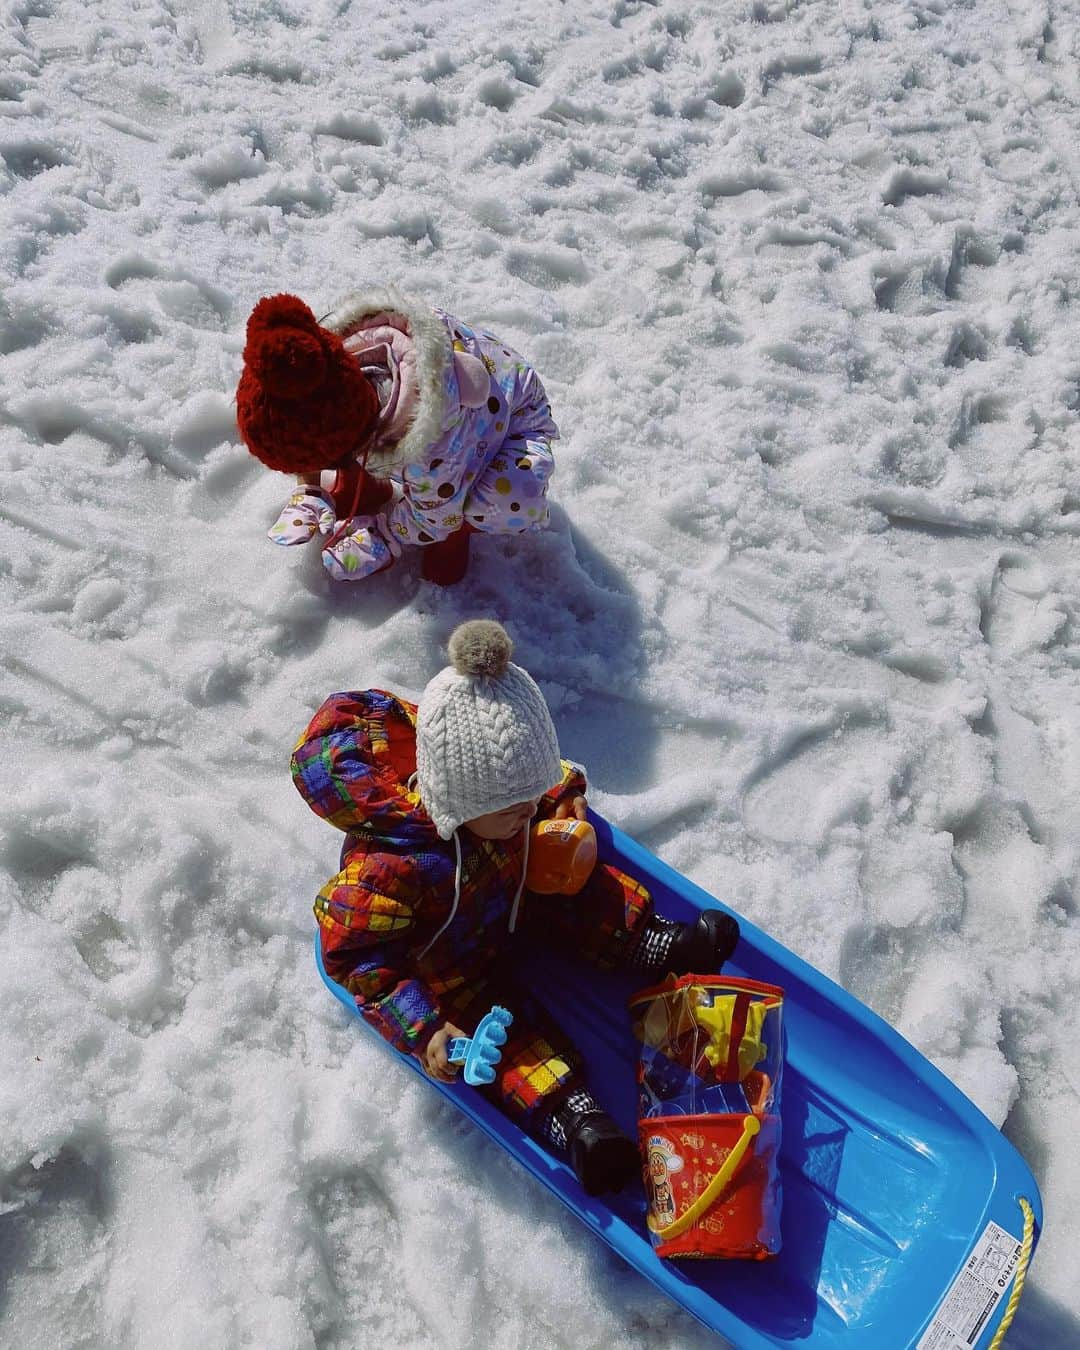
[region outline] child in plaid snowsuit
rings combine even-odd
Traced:
[[[354,996],[360,1013],[396,1050],[418,1057],[433,1077],[454,1078],[444,1050],[451,1035],[470,1035],[494,1002],[515,1013],[490,1094],[524,1128],[557,1148],[569,1149],[577,1138],[576,1125],[587,1116],[594,1132],[607,1120],[586,1089],[580,1053],[536,1001],[515,987],[506,959],[515,930],[537,933],[605,967],[636,965],[645,974],[679,962],[680,925],[653,916],[650,896],[640,884],[610,864],[599,863],[583,891],[573,897],[535,895],[524,890],[527,833],[531,820],[584,814],[585,779],[580,769],[558,759],[553,728],[545,751],[512,782],[515,763],[500,765],[500,787],[485,792],[475,747],[487,737],[502,754],[514,691],[503,694],[498,717],[487,716],[498,679],[472,682],[485,685],[480,731],[464,738],[474,756],[468,775],[448,785],[442,764],[431,767],[431,745],[452,763],[455,746],[443,719],[422,745],[418,782],[418,716],[439,698],[431,684],[418,706],[379,689],[328,697],[301,737],[291,760],[295,785],[316,813],[346,833],[339,870],[321,890],[314,905],[326,973]],[[585,1145],[570,1154],[588,1190],[616,1189],[638,1169],[637,1150],[609,1121],[607,1142],[589,1157]],[[508,667],[530,684],[528,711],[549,720],[541,694],[519,667]],[[722,959],[713,938],[686,951],[683,960]],[[535,731],[520,718],[525,760]],[[483,628],[502,630],[484,623],[463,625],[458,633]]]
[[[318,711],[293,754],[295,783],[314,811],[347,833],[338,873],[322,888],[315,903],[325,970],[354,995],[365,1019],[398,1050],[421,1057],[432,1035],[447,1018],[469,1034],[494,1001],[520,1002],[507,992],[498,961],[508,944],[508,913],[524,867],[522,835],[507,841],[483,840],[463,831],[459,909],[453,924],[431,945],[450,912],[454,892],[455,849],[440,838],[409,780],[415,770],[416,706],[381,690],[332,695]],[[534,928],[538,914],[566,940],[601,964],[617,964],[652,909],[646,890],[617,869],[601,864],[573,905],[558,905],[560,897],[525,895],[521,924]],[[580,1056],[553,1025],[538,1026],[517,1014],[495,1080],[507,1110],[526,1126],[545,1097],[581,1080]],[[561,780],[541,799],[536,818],[551,818],[585,791],[584,776],[567,763]]]

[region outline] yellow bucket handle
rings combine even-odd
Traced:
[[[703,1192],[683,1214],[667,1227],[659,1228],[650,1214],[648,1218],[648,1226],[663,1241],[678,1237],[687,1229],[713,1204],[728,1185],[749,1147],[752,1139],[760,1131],[760,1121],[755,1115],[748,1115],[744,1121],[742,1134],[725,1161]]]

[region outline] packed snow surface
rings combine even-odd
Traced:
[[[610,1254],[522,1172],[346,1018],[312,973],[310,900],[334,865],[338,838],[293,793],[286,758],[309,715],[329,691],[375,685],[415,694],[443,662],[445,637],[463,616],[499,617],[551,700],[565,750],[589,765],[594,803],[651,848],[873,1006],[947,1073],[1028,1157],[1048,1203],[1045,1233],[1010,1346],[1080,1346],[1078,1096],[1080,1085],[1080,624],[1079,9],[1055,0],[581,0],[577,3],[242,0],[12,0],[0,22],[0,1306],[4,1343],[26,1350],[344,1350],[348,1347],[706,1347],[717,1342]],[[333,589],[311,550],[277,550],[263,538],[287,489],[237,443],[233,402],[246,316],[260,295],[291,289],[322,312],[351,287],[388,281],[500,334],[538,364],[562,427],[550,533],[513,542],[480,537],[467,582],[445,593],[420,582],[414,557],[356,588]]]

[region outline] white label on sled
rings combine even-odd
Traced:
[[[994,1223],[990,1222],[945,1296],[927,1330],[917,1343],[916,1350],[955,1350],[976,1346],[983,1331],[1013,1281],[1021,1250],[1020,1241]]]

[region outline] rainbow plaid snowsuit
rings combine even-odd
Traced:
[[[353,995],[363,1017],[400,1052],[419,1055],[444,1021],[450,1020],[470,1034],[494,1001],[509,1006],[515,1017],[491,1093],[507,1112],[527,1128],[557,1095],[583,1084],[580,1054],[534,1000],[516,987],[505,969],[510,909],[524,866],[523,839],[484,841],[461,829],[462,869],[459,906],[453,921],[426,953],[424,949],[451,914],[456,862],[453,841],[443,841],[409,783],[416,768],[415,705],[380,690],[333,694],[318,711],[292,753],[293,782],[315,812],[346,833],[339,872],[321,889],[314,906],[326,972]],[[541,934],[601,966],[616,967],[627,956],[652,908],[647,891],[611,865],[599,864],[583,892],[574,897],[542,896],[525,891],[518,928],[528,942]],[[543,798],[537,817],[551,817],[561,799],[585,791],[581,770],[564,763],[564,779]]]

